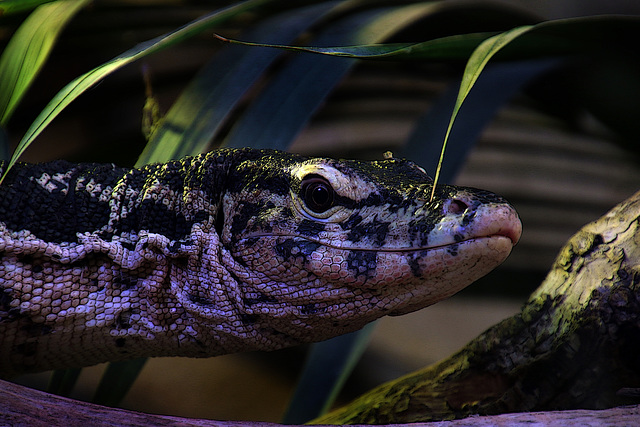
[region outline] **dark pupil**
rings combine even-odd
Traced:
[[[333,190],[328,183],[318,178],[315,178],[304,186],[304,197],[306,205],[313,211],[319,213],[326,211],[332,206],[333,200]]]

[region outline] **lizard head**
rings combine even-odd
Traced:
[[[282,321],[282,332],[293,335],[291,323],[298,325],[301,331],[308,327],[325,328],[328,336],[356,329],[381,316],[403,314],[435,303],[457,292],[493,269],[505,260],[521,235],[521,223],[515,210],[502,198],[486,191],[445,185],[437,186],[434,200],[430,199],[433,182],[422,168],[409,161],[393,159],[372,162],[309,158],[281,153],[263,152],[261,156],[243,162],[231,173],[229,189],[223,200],[224,224],[219,224],[221,242],[228,250],[235,264],[228,267],[242,276],[242,310],[255,318],[271,315],[270,326]]]

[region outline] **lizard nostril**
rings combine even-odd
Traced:
[[[464,212],[468,207],[467,203],[463,202],[462,200],[456,199],[450,199],[448,205],[447,203],[446,209],[447,213],[454,214],[460,214]]]

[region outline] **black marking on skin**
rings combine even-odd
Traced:
[[[281,211],[281,214],[283,218],[291,218],[294,216],[292,210],[288,207],[283,207]]]
[[[347,257],[347,265],[349,270],[353,272],[355,277],[362,275],[366,278],[373,277],[377,266],[377,256],[375,251],[359,251],[350,251]]]
[[[43,264],[45,261],[42,256],[35,256],[30,254],[28,255],[18,255],[17,257],[18,261],[22,263],[26,267],[30,267],[31,271],[37,279],[44,269]]]
[[[37,237],[46,241],[56,243],[77,241],[77,233],[92,232],[107,224],[110,212],[108,202],[100,200],[83,189],[76,191],[77,181],[81,178],[85,178],[87,183],[91,178],[102,184],[103,188],[113,184],[128,170],[110,165],[94,164],[73,164],[62,160],[49,163],[33,165],[19,164],[12,168],[0,189],[0,219],[10,230],[29,230]],[[67,195],[59,190],[64,186],[52,178],[46,184],[55,187],[51,192],[35,181],[45,173],[52,177],[56,175],[69,173]]]
[[[361,223],[363,219],[361,215],[358,213],[354,213],[346,220],[339,224],[343,230],[351,229]]]
[[[120,243],[120,244],[123,248],[131,251],[135,250],[135,242],[130,242],[121,240]]]
[[[169,244],[167,248],[168,251],[175,254],[180,253],[183,248],[186,247],[193,245],[193,241],[189,238],[184,238],[186,239],[178,240],[174,241]]]
[[[244,313],[240,313],[240,319],[244,324],[249,325],[255,324],[259,319],[259,315]]]
[[[110,238],[114,234],[134,232],[135,234],[141,230],[147,230],[152,233],[157,233],[167,237],[171,240],[178,240],[188,235],[192,229],[193,222],[186,219],[185,215],[177,211],[168,209],[161,201],[156,201],[151,199],[144,200],[124,217],[120,217],[118,222],[114,224],[114,232],[105,234],[102,238]]]
[[[0,323],[12,321],[16,320],[19,316],[19,310],[17,314],[15,309],[11,308],[10,304],[13,299],[12,293],[9,289],[5,289],[0,292]]]
[[[242,235],[248,231],[250,231],[248,225],[250,220],[259,218],[261,212],[275,208],[275,204],[269,200],[267,203],[260,203],[242,202],[238,207],[238,211],[234,214],[230,230],[232,238]],[[259,225],[262,231],[268,232],[272,230],[272,227],[266,223],[260,223]]]
[[[7,312],[10,310],[10,304],[13,299],[10,289],[3,289],[0,293],[0,310]]]
[[[425,256],[427,251],[421,251],[417,253],[411,253],[408,257],[408,263],[413,275],[417,278],[422,278],[422,268],[420,265],[419,260]]]
[[[222,236],[224,230],[225,220],[224,207],[222,202],[221,201],[218,205],[215,217],[214,224],[214,229],[215,229],[218,236]]]
[[[227,191],[237,193],[245,191],[250,192],[263,189],[273,194],[282,195],[288,195],[291,187],[291,176],[282,173],[288,167],[304,159],[302,156],[291,154],[284,156],[280,153],[269,150],[254,150],[250,151],[246,150],[242,154],[243,159],[234,169],[232,173],[233,179],[228,180]]]
[[[464,236],[460,234],[457,233],[453,235],[453,237],[455,242],[458,243],[464,240]]]
[[[275,304],[279,301],[273,296],[260,293],[252,294],[252,295],[256,295],[251,297],[244,297],[242,300],[245,305],[250,306],[261,303],[270,303]]]
[[[459,245],[457,243],[455,244],[454,244],[447,246],[447,253],[448,253],[452,256],[457,256],[458,254]]]
[[[181,242],[179,241],[175,241],[168,245],[167,250],[172,253],[176,253],[179,252],[182,246]]]
[[[424,247],[428,246],[429,242],[429,235],[435,227],[437,223],[435,219],[428,218],[422,219],[414,220],[409,223],[408,230],[409,239],[412,241],[417,241],[418,246]]]
[[[209,212],[200,210],[196,213],[193,218],[191,222],[195,224],[200,224],[208,222],[211,216]]]
[[[210,306],[214,305],[213,301],[205,297],[203,297],[199,295],[193,294],[189,294],[188,299],[192,302],[198,305],[203,306]]]
[[[116,289],[120,288],[124,290],[129,289],[136,286],[139,278],[130,275],[119,270],[118,275],[114,275],[113,282],[113,287]]]
[[[618,281],[624,288],[628,288],[633,285],[638,283],[640,280],[640,273],[628,270],[623,267],[623,268],[618,269],[616,273],[619,279]]]
[[[297,239],[287,239],[275,245],[275,253],[286,260],[291,259],[301,258],[306,261],[309,256],[321,245],[320,243]]]
[[[352,227],[346,238],[353,242],[358,242],[365,238],[370,239],[374,245],[380,247],[384,245],[389,228],[390,223],[386,222],[381,222],[375,218],[369,223],[360,223]]]
[[[132,313],[130,310],[126,310],[120,313],[119,313],[116,319],[114,327],[117,329],[127,329],[131,327],[130,320]]]
[[[302,235],[313,237],[317,237],[319,233],[325,230],[325,225],[319,222],[305,219],[297,226],[296,232]]]
[[[467,226],[471,223],[472,223],[475,218],[476,213],[475,209],[467,209],[464,214],[461,223],[462,227]]]
[[[239,151],[222,149],[207,154],[203,156],[187,157],[180,162],[183,164],[182,168],[186,170],[184,181],[185,189],[198,189],[202,191],[207,199],[213,201],[220,199],[229,170],[234,167],[234,153],[240,154]],[[194,222],[199,222],[196,218]]]
[[[308,303],[310,304],[303,305],[300,309],[300,313],[303,315],[312,315],[326,312],[326,307],[318,307],[316,304],[312,303]]]

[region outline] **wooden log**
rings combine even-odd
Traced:
[[[278,424],[254,422],[202,420],[149,414],[105,407],[49,394],[0,380],[0,425],[5,426],[53,427],[58,426],[72,427],[101,426],[117,427],[146,426],[219,427],[278,427]],[[538,424],[549,426],[575,426],[594,425],[625,426],[637,424],[640,414],[640,406],[629,406],[598,411],[587,411],[583,410],[533,413],[504,414],[495,416],[473,417],[462,420],[412,424],[411,427],[457,427],[512,426]]]
[[[531,296],[520,313],[496,325],[472,341],[458,353],[432,366],[379,386],[346,406],[313,421],[321,424],[408,423],[461,418],[476,414],[486,415],[515,412],[578,409],[600,409],[640,402],[640,263],[640,191],[596,221],[582,228],[562,249],[544,282]]]

